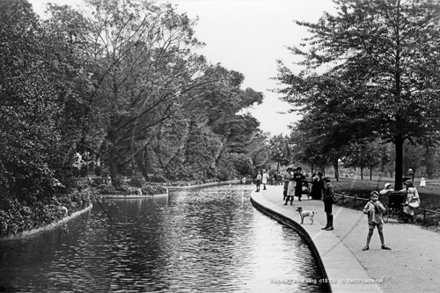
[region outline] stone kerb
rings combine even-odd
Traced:
[[[251,202],[253,206],[266,215],[291,228],[297,231],[306,241],[314,256],[318,263],[318,266],[321,272],[321,274],[324,279],[328,279],[328,276],[318,250],[309,234],[302,226],[302,225],[288,217],[281,214],[261,204],[257,201],[251,196]],[[330,289],[332,284],[328,283]]]
[[[82,214],[91,210],[94,204],[90,204],[89,206],[81,210],[77,211],[66,217],[58,221],[42,227],[35,229],[18,233],[14,235],[10,235],[2,237],[0,237],[0,241],[13,240],[20,239],[45,231],[53,229],[64,223],[81,215]]]

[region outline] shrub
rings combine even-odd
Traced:
[[[137,177],[132,177],[129,182],[129,185],[133,187],[141,188],[145,182],[144,178],[143,177],[135,176]]]
[[[102,167],[100,166],[96,166],[94,170],[95,175],[99,177],[101,177],[102,173]]]

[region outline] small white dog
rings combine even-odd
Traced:
[[[306,211],[301,208],[303,207],[299,207],[295,210],[299,212],[301,219],[301,224],[303,224],[304,220],[305,217],[309,217],[312,225],[314,222],[314,215],[318,212],[310,211]]]

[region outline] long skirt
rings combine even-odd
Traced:
[[[290,180],[287,189],[287,196],[295,196],[295,192],[296,182],[292,180]]]

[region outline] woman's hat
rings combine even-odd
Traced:
[[[410,180],[406,180],[408,181],[403,182],[403,184],[409,187],[413,187],[414,185],[412,181]]]
[[[384,188],[385,189],[386,189],[392,186],[392,184],[390,183],[385,183]]]

